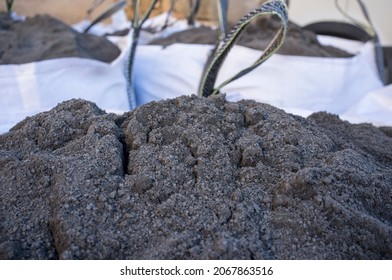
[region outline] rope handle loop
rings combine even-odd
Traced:
[[[198,96],[203,97],[207,97],[211,95],[219,93],[219,90],[231,82],[245,75],[255,69],[275,53],[282,45],[287,31],[288,21],[288,17],[287,6],[283,0],[271,0],[266,2],[259,7],[243,17],[234,27],[224,40],[221,40],[215,49],[213,50],[211,62],[207,64],[200,83]],[[275,15],[282,21],[282,26],[262,54],[259,59],[250,66],[241,71],[231,78],[225,81],[216,88],[214,88],[218,73],[226,57],[245,28],[255,19],[266,15]]]
[[[6,0],[5,3],[7,13],[10,14],[12,13],[12,11],[14,4],[15,0]]]
[[[146,12],[142,17],[140,14],[140,10],[141,0],[133,0],[132,3],[133,3],[134,13],[134,17],[132,25],[133,29],[140,29],[141,27],[147,19],[148,19],[158,0],[152,0],[146,11]]]
[[[357,0],[357,2],[363,15],[367,22],[367,24],[361,22],[357,20],[351,16],[339,5],[339,1],[335,0],[335,5],[340,12],[344,16],[351,21],[357,26],[369,34],[370,37],[372,37],[375,45],[375,59],[379,78],[384,85],[388,84],[387,83],[386,73],[384,65],[384,55],[380,40],[378,34],[374,25],[372,21],[368,10],[363,0]]]
[[[132,24],[133,31],[132,36],[132,42],[128,57],[127,62],[125,66],[125,76],[127,80],[127,90],[128,100],[129,106],[131,110],[136,108],[136,99],[134,86],[133,81],[133,68],[139,37],[143,23],[147,20],[155,6],[158,0],[151,0],[150,4],[146,11],[144,15],[140,16],[140,10],[141,0],[133,0],[132,2],[134,10],[134,16]]]
[[[88,32],[93,26],[107,18],[108,18],[125,7],[126,6],[126,2],[127,1],[123,0],[115,3],[111,6],[105,11],[101,14],[94,20],[90,23],[90,25],[82,32],[84,33],[88,33]]]

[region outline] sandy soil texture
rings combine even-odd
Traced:
[[[340,49],[330,46],[321,45],[318,41],[315,33],[310,31],[304,30],[293,22],[289,22],[287,34],[284,42],[278,53],[288,55],[308,56],[319,57],[350,57],[352,55]],[[261,18],[248,26],[241,35],[236,44],[255,49],[264,50],[271,41],[274,36],[281,25],[279,21],[273,18]],[[176,33],[168,37],[154,40],[149,44],[167,46],[174,43],[195,44],[215,44],[218,37],[218,31],[207,27],[203,26],[201,27],[192,29]]]
[[[41,15],[26,19],[25,21],[19,22],[12,21],[6,13],[0,13],[0,64],[19,64],[56,58],[71,57],[76,57],[93,59],[109,63],[119,56],[120,52],[119,48],[105,38],[87,34],[82,34],[75,31],[71,27],[56,19],[45,15]]]
[[[250,101],[231,103],[221,96],[204,99],[193,96],[150,103],[122,116],[107,114],[92,103],[80,100],[73,100],[62,103],[50,111],[26,119],[0,138],[0,257],[4,259],[257,259],[392,259],[392,141],[390,128],[380,129],[367,124],[352,125],[326,113],[317,113],[306,119],[292,115],[271,106]]]

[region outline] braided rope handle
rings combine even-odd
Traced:
[[[158,0],[152,0],[146,11],[146,13],[142,16],[141,17],[140,12],[141,0],[133,0],[132,3],[132,4],[134,8],[134,17],[132,25],[133,28],[139,30],[144,23],[149,17],[156,4],[157,4]]]
[[[150,5],[149,5],[145,14],[141,16],[140,11],[141,0],[133,0],[134,14],[134,18],[132,24],[133,30],[132,39],[132,43],[127,61],[125,68],[125,76],[127,80],[127,86],[126,91],[127,89],[128,102],[131,110],[136,108],[136,99],[134,86],[132,77],[133,75],[133,66],[137,47],[140,34],[141,28],[145,21],[147,20],[158,1],[159,0],[151,0]]]
[[[88,33],[88,32],[93,26],[107,18],[108,18],[125,7],[126,5],[126,1],[124,0],[122,0],[115,3],[106,10],[90,23],[90,25],[82,32],[84,33]]]
[[[222,40],[214,51],[212,61],[207,66],[202,77],[199,89],[199,96],[207,97],[211,95],[219,93],[220,89],[231,82],[247,74],[259,66],[277,51],[283,43],[286,34],[288,22],[288,13],[286,4],[281,0],[272,0],[266,2],[262,5],[245,16],[238,22],[224,40]],[[243,70],[214,89],[215,83],[220,69],[226,57],[244,29],[255,19],[266,15],[274,15],[278,16],[282,23],[282,27],[278,31],[263,53],[260,58],[249,67]]]
[[[201,0],[189,0],[189,12],[187,16],[187,19],[188,25],[193,26],[195,25],[195,18],[200,8]],[[174,10],[177,0],[171,0],[169,10],[168,10],[164,25],[162,26],[161,31],[167,28],[168,26],[169,20],[171,15],[173,14]]]
[[[10,14],[12,12],[13,6],[15,1],[13,0],[5,0],[5,4],[7,13]]]
[[[167,15],[164,23],[161,29],[161,31],[162,31],[167,28],[169,24],[169,20],[172,15],[174,11],[175,5],[177,0],[170,0],[170,4],[169,9],[167,12]]]
[[[228,0],[218,0],[217,3],[218,12],[219,20],[220,35],[219,40],[223,40],[226,37],[227,33],[227,17],[228,7],[229,5]]]
[[[379,78],[385,86],[387,83],[387,78],[384,66],[384,55],[380,40],[378,34],[374,25],[371,19],[367,8],[365,4],[362,0],[356,0],[359,6],[362,13],[368,24],[360,22],[351,16],[339,5],[339,1],[335,0],[335,5],[340,12],[344,16],[351,21],[357,26],[367,33],[372,38],[375,45],[375,59]]]
[[[91,4],[89,9],[87,11],[86,15],[86,19],[89,19],[92,13],[104,2],[106,1],[104,0],[94,0],[92,4]]]
[[[189,0],[189,11],[190,9],[188,16],[187,15],[188,25],[189,25],[193,26],[195,23],[195,18],[198,12],[199,12],[200,6],[201,5],[200,0]]]

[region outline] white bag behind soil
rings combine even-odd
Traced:
[[[127,82],[124,73],[125,62],[130,44],[129,37],[108,37],[109,41],[105,38],[87,34],[80,34],[67,25],[56,19],[45,16],[38,16],[28,19],[24,22],[14,22],[2,15],[5,26],[2,31],[11,40],[3,43],[3,47],[10,43],[12,48],[4,53],[0,67],[0,134],[6,132],[13,126],[26,117],[51,109],[59,103],[74,98],[79,98],[91,101],[109,112],[122,113],[129,110],[128,99],[126,91]]]
[[[325,111],[342,116],[348,120],[354,121],[359,119],[369,122],[374,122],[372,118],[361,117],[359,110],[353,111],[353,107],[360,103],[374,112],[381,111],[376,103],[366,103],[365,97],[370,93],[384,88],[377,74],[374,58],[374,45],[369,42],[360,46],[354,45],[356,55],[349,58],[328,58],[285,55],[274,54],[269,60],[249,74],[233,82],[222,89],[229,100],[234,101],[245,99],[250,99],[276,106],[289,112],[306,116],[319,111]],[[208,45],[182,44],[174,44],[163,48],[159,46],[139,46],[135,64],[135,84],[138,106],[154,100],[159,100],[184,95],[197,94],[198,88],[205,62],[212,47]],[[217,85],[252,64],[260,56],[261,51],[239,46],[234,46],[224,63],[218,77]],[[392,125],[392,107],[385,111],[385,106],[382,111],[386,115],[381,115],[377,120],[377,125]],[[342,44],[347,47],[348,43]]]
[[[0,104],[0,133],[4,133],[17,123],[27,117],[52,108],[60,102],[74,98],[80,98],[94,102],[109,112],[121,113],[125,111],[129,110],[128,101],[126,93],[126,80],[124,74],[124,65],[125,53],[124,53],[110,64],[99,62],[94,60],[78,58],[67,58],[55,59],[19,65],[0,65],[0,72],[1,95]]]
[[[121,55],[111,63],[101,63],[92,59],[68,58],[54,59],[17,65],[0,65],[0,83],[2,87],[0,91],[0,134],[6,132],[13,126],[26,117],[51,109],[60,102],[75,98],[81,98],[95,103],[108,112],[121,113],[130,110],[126,89],[127,82],[124,72],[131,42],[132,32],[127,36],[112,36],[106,37],[121,49]],[[100,36],[112,32],[119,31],[131,25],[121,11],[112,16],[113,23],[109,25],[105,24],[98,24],[92,28],[91,33]],[[152,35],[148,32],[142,32],[139,44],[147,43],[155,38],[169,35],[169,34],[189,28],[185,20],[176,20],[171,16],[169,20],[170,26],[163,31]],[[145,27],[158,29],[165,23],[167,13],[146,21]],[[88,24],[86,20],[72,27],[81,33]],[[58,21],[53,19],[54,24]]]

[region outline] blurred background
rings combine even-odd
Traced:
[[[19,15],[31,16],[38,14],[46,13],[58,18],[69,24],[77,23],[86,18],[86,12],[94,0],[16,0],[14,9]],[[290,7],[289,11],[291,20],[302,26],[313,22],[329,20],[348,21],[335,7],[335,0],[290,0]],[[391,20],[392,0],[363,0],[369,9],[369,13],[378,32],[383,45],[392,45],[392,24]],[[228,17],[230,22],[235,22],[242,16],[262,2],[264,0],[230,0],[229,14]],[[216,21],[216,6],[215,1],[207,0],[202,0],[202,5],[198,17],[199,21],[212,22]],[[355,0],[339,0],[340,4],[348,14],[360,20],[364,20],[362,14]],[[175,11],[177,18],[185,15],[188,8],[188,0],[177,0]],[[155,9],[153,15],[159,14],[168,10],[170,5],[170,0],[161,0]],[[110,6],[116,0],[107,0],[90,16],[93,18]],[[127,13],[129,17],[132,17],[131,1],[128,0]],[[149,0],[143,0],[142,3],[146,8],[150,2]],[[0,11],[4,11],[5,7],[1,4]]]

